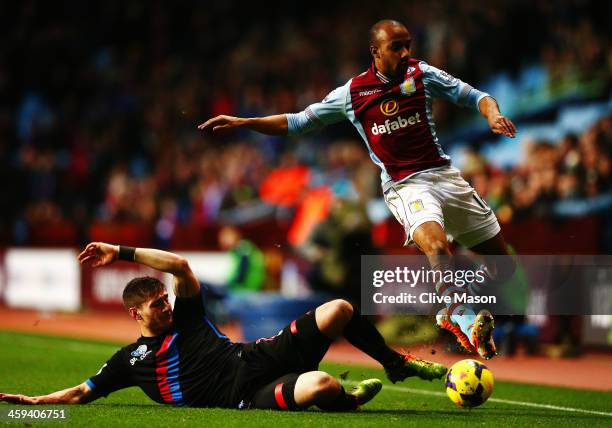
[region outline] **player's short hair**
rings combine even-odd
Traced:
[[[377,46],[379,37],[379,34],[382,29],[382,27],[388,25],[405,27],[405,25],[400,22],[396,20],[390,19],[383,19],[378,21],[370,28],[369,33],[369,42],[370,46]]]
[[[144,303],[147,300],[164,290],[165,290],[165,286],[161,281],[156,278],[148,276],[135,278],[128,282],[124,288],[122,296],[124,306],[127,310],[132,307],[138,307]]]

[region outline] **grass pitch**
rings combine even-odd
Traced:
[[[290,427],[411,427],[446,426],[455,428],[468,425],[473,426],[603,426],[612,427],[612,393],[598,392],[501,382],[496,382],[494,393],[487,403],[475,409],[467,410],[456,407],[445,395],[442,381],[426,382],[414,378],[392,386],[386,379],[382,370],[370,368],[324,363],[321,368],[337,376],[349,370],[347,386],[364,378],[377,377],[386,382],[381,393],[360,412],[348,413],[327,413],[313,409],[300,412],[284,412],[280,411],[174,408],[154,403],[137,388],[129,388],[84,406],[46,406],[46,408],[67,408],[70,417],[69,426],[105,427],[114,426],[165,426],[248,427],[270,426],[275,428]],[[62,338],[0,332],[0,391],[33,395],[44,394],[79,384],[95,373],[120,345]],[[30,421],[15,422],[20,425],[58,426],[56,422]],[[33,408],[0,403],[0,414],[11,408]]]

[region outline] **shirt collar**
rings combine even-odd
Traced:
[[[381,72],[377,70],[375,65],[373,61],[371,67],[372,71],[375,75],[382,83],[386,84],[395,81],[401,80],[401,77],[395,78],[397,79],[392,79],[386,76]]]

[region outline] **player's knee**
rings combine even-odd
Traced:
[[[333,305],[334,317],[339,321],[344,323],[348,323],[351,319],[353,315],[354,310],[352,304],[345,300],[341,299],[338,299],[331,302]]]
[[[449,245],[447,239],[436,238],[427,241],[423,246],[422,251],[427,255],[445,255],[449,253]]]
[[[341,386],[337,379],[327,373],[323,372],[317,372],[312,381],[312,388],[313,394],[317,400],[321,400],[330,399],[335,397],[339,394],[341,390]]]
[[[350,321],[353,315],[353,308],[351,304],[344,300],[338,299],[326,303],[318,307],[315,313],[317,325],[320,331],[330,339],[334,339],[340,336],[346,326]]]

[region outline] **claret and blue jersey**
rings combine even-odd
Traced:
[[[449,165],[451,160],[443,151],[438,141],[432,111],[432,98],[441,98],[462,106],[478,109],[478,104],[487,94],[437,68],[417,59],[411,59],[404,77],[392,81],[376,70],[374,64],[365,72],[351,79],[344,85],[331,92],[322,102],[313,104],[300,113],[287,115],[289,135],[296,135],[344,120],[349,120],[355,127],[368,147],[370,157],[382,169],[381,177],[384,190],[416,173]]]
[[[207,406],[230,407],[235,404],[235,374],[241,364],[239,356],[241,345],[232,342],[206,317],[202,297],[198,295],[190,298],[177,298],[173,313],[174,329],[166,334],[154,337],[140,337],[136,342],[121,349],[112,356],[96,375],[89,378],[86,382],[97,396],[106,396],[113,391],[137,385],[153,400],[159,403],[180,406]]]

